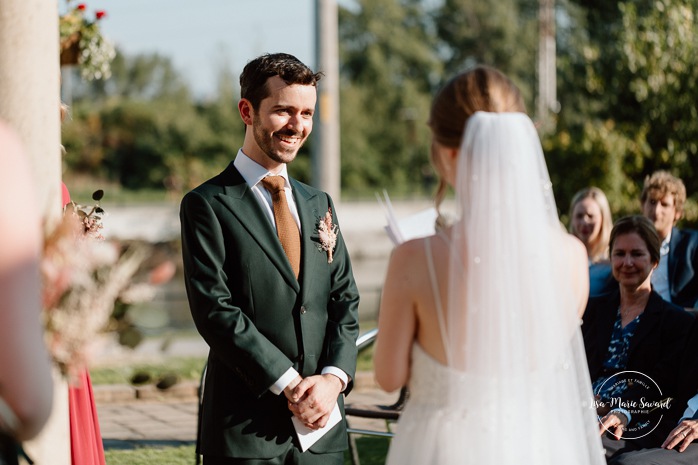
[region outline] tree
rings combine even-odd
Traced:
[[[66,124],[64,129],[65,161],[72,175],[84,173],[117,182],[127,188],[136,189],[146,188],[182,190],[192,188],[218,172],[231,158],[231,152],[242,144],[243,128],[236,110],[235,99],[228,77],[221,74],[220,97],[208,102],[197,103],[191,97],[189,90],[169,60],[157,55],[126,57],[118,55],[112,66],[113,78],[104,82],[96,81],[78,86],[73,112],[73,121]]]
[[[359,0],[359,10],[340,9],[340,45],[341,65],[342,185],[348,191],[387,188],[394,192],[414,191],[415,181],[424,178],[424,173],[429,171],[429,140],[426,122],[432,93],[441,76],[441,65],[434,51],[436,47],[433,25],[424,2],[413,0]]]
[[[584,16],[576,18],[576,26],[583,27],[586,37],[565,49],[569,54],[562,73],[578,76],[565,82],[563,96],[577,95],[569,101],[577,105],[562,105],[557,134],[546,141],[546,147],[553,156],[559,172],[564,162],[568,172],[583,173],[586,184],[594,184],[606,190],[615,213],[625,214],[637,211],[639,192],[644,177],[657,169],[668,169],[683,179],[695,200],[688,202],[686,215],[689,223],[697,221],[698,180],[695,175],[698,164],[698,126],[695,103],[698,99],[698,72],[692,64],[698,48],[698,25],[694,12],[698,6],[697,0],[634,0],[622,2],[585,1],[577,3]],[[559,175],[559,185],[569,180]]]
[[[469,67],[479,64],[486,64],[497,68],[509,76],[519,87],[524,95],[528,108],[532,110],[536,78],[536,59],[538,36],[537,22],[538,2],[531,0],[500,0],[496,2],[483,2],[479,0],[444,0],[441,6],[437,8],[434,14],[436,28],[439,41],[439,54],[445,63],[445,74],[448,78]]]

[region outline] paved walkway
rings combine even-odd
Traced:
[[[101,431],[105,449],[127,449],[146,446],[174,446],[184,444],[193,444],[196,438],[197,414],[198,408],[194,384],[186,383],[178,387],[181,392],[171,394],[145,389],[142,398],[128,397],[121,394],[121,398],[113,393],[125,390],[112,387],[95,387]],[[391,404],[396,398],[398,394],[387,394],[373,386],[361,387],[359,384],[346,400],[350,402],[364,404]],[[380,420],[351,419],[352,426],[359,428],[385,428],[384,422]],[[184,395],[188,389],[193,395]],[[110,390],[111,397],[103,393]]]

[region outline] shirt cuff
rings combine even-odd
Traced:
[[[340,392],[344,392],[346,390],[349,380],[348,375],[342,370],[336,367],[332,366],[327,366],[322,369],[321,374],[331,374],[339,378],[342,384],[342,388],[341,388]]]
[[[694,419],[694,418],[698,412],[698,394],[689,399],[687,403],[687,407],[684,412],[682,416],[681,421],[688,419]]]
[[[296,378],[299,374],[292,366],[268,389],[276,395],[280,395],[284,390],[291,382],[292,380]]]

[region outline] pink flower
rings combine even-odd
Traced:
[[[101,19],[106,16],[106,12],[103,10],[97,10],[95,13],[96,18],[97,20]]]
[[[326,251],[328,256],[328,263],[333,263],[333,251],[336,245],[338,229],[337,225],[334,225],[332,221],[332,211],[330,207],[325,215],[319,219],[318,230],[318,234],[320,242],[319,249],[322,251]]]

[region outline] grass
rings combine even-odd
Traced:
[[[194,445],[172,447],[144,447],[127,450],[117,449],[105,451],[106,465],[191,465],[194,461]],[[357,444],[362,465],[384,465],[389,444],[388,440],[384,438],[366,437],[358,437]],[[345,465],[351,465],[351,460],[347,451],[344,460]]]
[[[155,380],[166,374],[175,374],[181,380],[199,380],[206,361],[206,357],[171,357],[161,363],[141,363],[130,365],[107,367],[96,367],[90,369],[90,374],[93,385],[116,384],[129,384],[133,375],[137,373],[146,373],[150,375],[151,379]]]
[[[372,345],[363,350],[358,354],[356,371],[373,371],[373,353],[374,349]]]
[[[191,465],[194,461],[194,445],[187,446],[167,447],[158,448],[150,447],[137,448],[128,450],[115,449],[113,450],[105,450],[106,465]]]

